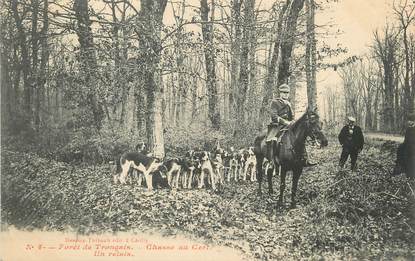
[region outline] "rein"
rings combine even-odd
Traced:
[[[309,136],[314,140],[316,139],[314,135],[308,135],[306,133],[309,128],[310,130],[310,124],[307,112],[291,125],[289,126],[288,127],[286,133],[283,135],[288,135],[288,137],[287,137],[290,141],[290,146],[288,149],[292,152],[294,157],[298,157],[302,151],[302,146],[305,146],[305,143],[307,136]],[[301,141],[300,137],[302,133],[303,131],[304,133],[304,142],[300,143]]]

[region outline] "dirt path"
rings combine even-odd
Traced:
[[[387,141],[403,142],[404,138],[403,136],[392,135],[383,133],[366,133],[364,134],[366,138],[377,139],[379,139]]]

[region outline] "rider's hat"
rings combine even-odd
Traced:
[[[279,86],[279,91],[282,92],[290,92],[290,88],[288,84],[283,84]]]
[[[350,116],[349,115],[348,120],[351,122],[356,122],[356,119],[354,117]]]

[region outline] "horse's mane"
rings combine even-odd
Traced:
[[[307,108],[307,109],[303,114],[301,117],[294,121],[286,127],[290,130],[295,130],[302,121],[303,123],[303,121],[306,116],[308,112],[309,108]],[[266,136],[267,134],[267,129],[266,127],[262,129],[261,130],[261,136]]]
[[[307,114],[308,110],[308,107],[307,109],[303,114],[301,117],[296,120],[291,124],[287,127],[292,130],[296,129],[301,122],[303,122],[303,121]]]

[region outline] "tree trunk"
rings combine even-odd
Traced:
[[[393,114],[394,108],[393,103],[394,105],[393,78],[393,74],[392,67],[389,63],[388,61],[384,61],[384,99],[383,106],[384,112],[383,110],[384,115],[385,131],[389,133],[392,132],[394,120]]]
[[[41,33],[42,38],[41,41],[41,56],[40,67],[37,85],[37,103],[36,110],[37,114],[36,117],[37,127],[42,126],[43,122],[43,117],[47,117],[47,114],[43,113],[45,105],[44,106],[45,100],[45,86],[46,82],[47,66],[49,58],[48,32],[49,30],[48,6],[48,0],[43,0],[43,10],[42,8],[43,25]]]
[[[256,24],[255,4],[255,0],[250,1],[251,6],[250,11],[251,12],[249,24],[250,24],[249,53],[249,57],[248,61],[249,65],[249,76],[248,93],[248,97],[249,105],[253,104],[257,101],[253,99],[257,96],[257,72],[256,59],[257,37]],[[254,110],[254,108],[247,108],[247,112],[249,113],[248,118],[249,121],[254,121],[253,116],[258,121],[256,115],[258,114]]]
[[[246,0],[244,7],[244,14],[241,47],[240,63],[239,84],[238,83],[239,88],[237,98],[238,109],[237,112],[237,123],[244,123],[245,119],[246,105],[246,100],[248,92],[250,71],[249,65],[250,57],[249,57],[251,45],[250,42],[252,39],[251,35],[253,34],[254,22],[254,8],[255,0]]]
[[[5,44],[4,46],[5,39],[3,39],[4,35],[2,35],[0,53],[0,68],[1,94],[0,92],[1,98],[1,122],[2,132],[4,129],[9,127],[8,125],[13,116],[11,106],[12,102],[13,102],[11,98],[12,88],[11,84],[9,62],[8,64],[9,47]],[[2,27],[0,32],[5,33]]]
[[[306,53],[305,57],[306,61],[306,70],[307,86],[307,90],[308,106],[313,109],[317,107],[317,100],[316,77],[316,49],[315,28],[314,30],[315,24],[314,22],[315,12],[314,0],[306,0],[307,18],[307,30]]]
[[[30,81],[29,76],[31,70],[30,65],[31,64],[29,59],[28,48],[26,38],[26,33],[24,28],[22,19],[19,15],[18,1],[12,1],[11,7],[16,25],[17,29],[17,35],[20,48],[20,52],[21,58],[20,64],[22,69],[23,77],[23,107],[25,122],[26,126],[23,127],[28,128],[31,126],[32,114],[32,109],[31,105],[32,101],[32,94]],[[17,80],[19,81],[20,77]]]
[[[204,47],[204,51],[206,70],[206,82],[208,93],[208,116],[211,123],[213,129],[220,129],[220,114],[218,100],[219,102],[218,95],[217,84],[215,68],[216,66],[215,55],[215,51],[213,39],[213,24],[209,22],[209,8],[207,0],[200,0],[201,6],[200,8],[202,24],[202,31]],[[211,20],[213,20],[214,14],[214,1],[212,1]]]
[[[277,85],[279,86],[284,83],[288,83],[288,79],[291,74],[290,67],[292,52],[294,46],[297,29],[297,23],[298,17],[300,12],[303,7],[305,0],[292,0],[291,8],[289,9],[289,13],[287,17],[285,29],[282,35],[281,50],[281,57],[280,62],[278,66],[278,80]]]
[[[134,89],[134,110],[136,114],[135,120],[136,124],[137,131],[142,134],[146,124],[146,105],[145,107],[146,101],[143,92],[143,87],[139,84],[137,83]]]
[[[102,126],[102,121],[105,115],[99,96],[96,89],[97,80],[96,77],[97,63],[93,38],[91,27],[91,23],[88,10],[88,0],[74,0],[74,9],[77,22],[77,29],[76,31],[80,45],[81,64],[81,68],[85,75],[84,79],[87,86],[87,90],[86,97],[93,115],[95,126],[97,130],[100,130]]]
[[[167,2],[167,0],[159,0],[155,1],[151,0],[145,0],[141,2],[141,8],[140,12],[141,16],[140,26],[142,27],[142,33],[139,40],[141,54],[144,58],[143,71],[146,94],[147,109],[146,126],[147,141],[150,149],[156,157],[163,158],[165,154],[164,149],[163,123],[162,120],[162,107],[163,91],[161,77],[160,59],[161,57],[161,42],[160,37],[163,24],[163,16]]]
[[[397,56],[398,34],[394,30],[387,26],[384,31],[383,36],[379,36],[377,30],[374,35],[375,37],[375,53],[379,59],[383,68],[383,79],[384,83],[383,96],[383,107],[384,131],[391,133],[394,129],[394,99],[395,95],[394,91],[395,77],[395,71]]]
[[[231,85],[229,95],[229,99],[228,103],[229,107],[229,113],[231,118],[235,116],[238,110],[237,100],[238,94],[239,73],[240,63],[241,47],[240,43],[241,39],[241,21],[240,14],[241,10],[242,0],[232,0],[232,9],[231,14],[232,24],[231,47]]]
[[[275,82],[276,70],[278,62],[280,52],[281,42],[283,35],[284,26],[284,22],[288,7],[290,6],[290,0],[287,0],[284,5],[278,16],[278,21],[276,31],[276,37],[270,63],[269,62],[268,70],[265,82],[264,90],[264,94],[262,104],[262,106],[260,110],[260,114],[263,115],[269,106],[270,101],[273,97],[273,93],[278,94],[278,88],[274,88]]]
[[[38,56],[39,46],[39,37],[37,29],[38,19],[39,4],[39,0],[31,0],[32,15],[31,42],[31,49],[32,53],[31,55],[32,61],[31,74],[30,78],[33,85],[34,97],[33,106],[34,104],[33,116],[35,130],[39,128],[40,120],[39,109],[40,111],[40,104],[39,97],[40,99],[39,80]]]

